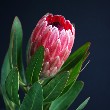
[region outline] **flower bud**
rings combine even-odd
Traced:
[[[44,46],[45,50],[44,55],[44,60],[43,67],[41,73],[42,75],[47,77],[52,76],[54,76],[59,70],[65,61],[68,57],[70,53],[74,42],[75,36],[75,29],[72,24],[71,24],[69,20],[65,20],[65,18],[63,16],[59,15],[46,14],[40,19],[32,33],[31,37],[29,42],[30,48],[28,52],[28,61],[29,61],[31,57],[39,47],[40,46]]]

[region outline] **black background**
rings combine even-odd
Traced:
[[[27,42],[37,22],[42,16],[48,12],[55,14],[59,14],[63,15],[72,22],[75,23],[76,31],[76,36],[75,43],[73,48],[73,52],[74,51],[83,44],[89,40],[92,44],[90,50],[91,53],[88,60],[90,59],[91,61],[89,65],[87,67],[81,74],[79,78],[85,82],[85,85],[83,90],[75,102],[69,109],[70,110],[75,110],[76,107],[84,100],[89,96],[92,98],[85,109],[86,110],[110,110],[110,93],[110,86],[109,88],[110,80],[110,71],[109,73],[110,65],[110,51],[109,47],[110,37],[110,2],[105,0],[103,1],[95,0],[97,1],[89,0],[58,0],[60,1],[54,0],[26,0],[28,1],[22,0],[13,0],[15,1],[9,0],[1,0],[0,3],[0,69],[5,55],[5,54],[8,48],[9,43],[10,33],[12,23],[15,16],[18,16],[22,24],[24,36],[23,37],[23,58],[25,62],[25,53]],[[4,105],[2,97],[0,95],[0,110],[4,110]]]

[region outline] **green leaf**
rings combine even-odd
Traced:
[[[78,77],[81,70],[82,65],[84,61],[87,57],[89,54],[89,52],[87,52],[84,56],[74,67],[74,68],[71,69],[70,72],[69,78],[67,82],[66,86],[61,94],[61,95],[67,92],[70,88],[76,81]]]
[[[14,19],[11,31],[10,40],[9,53],[8,52],[9,56],[9,59],[11,67],[13,67],[17,66],[19,70],[20,74],[23,80],[24,78],[24,72],[22,58],[22,35],[23,37],[22,27],[19,19],[17,18],[19,17],[15,17],[15,19]]]
[[[27,83],[30,84],[34,83],[34,82],[38,81],[39,75],[42,67],[44,55],[44,47],[42,46],[38,48],[38,49],[32,57],[26,69],[26,75]]]
[[[1,86],[4,94],[5,90],[5,82],[8,74],[10,70],[10,66],[9,62],[8,51],[7,53],[4,60],[1,71]]]
[[[82,89],[84,84],[82,83],[84,82],[78,81],[67,91],[67,92],[58,98],[53,101],[49,109],[50,110],[66,110],[74,101]]]
[[[61,73],[61,72],[70,70],[72,68],[80,61],[87,52],[90,46],[90,42],[88,42],[82,46],[71,55],[64,64],[59,72]]]
[[[70,70],[70,73],[66,86],[61,94],[62,95],[68,91],[71,87],[72,86],[72,84],[73,86],[76,81],[79,75],[82,64],[82,61],[79,61],[79,63],[75,65],[75,67],[74,68]]]
[[[18,93],[19,87],[19,78],[18,69],[15,67],[13,68],[12,69],[8,75],[6,79],[5,88],[6,86],[6,92],[10,100],[16,104],[19,105],[19,97]]]
[[[4,101],[7,109],[13,109],[13,102],[8,99],[10,98],[8,98],[6,93],[5,82],[10,70],[10,66],[9,62],[8,51],[7,53],[4,60],[1,71],[1,89]]]
[[[41,85],[37,82],[33,84],[29,91],[26,95],[20,107],[20,110],[42,110],[43,108],[43,93]]]
[[[48,84],[43,87],[43,93],[44,99],[48,96],[57,84],[59,81],[60,80],[69,73],[67,72],[60,74],[53,77],[53,79],[51,79],[51,80]]]
[[[70,74],[67,84],[68,85],[72,83],[76,83],[75,82],[78,77],[82,67],[83,63],[88,56],[89,54],[89,52],[87,52],[82,58],[75,66],[73,66],[75,67],[70,70]]]
[[[7,105],[5,106],[10,108],[11,109],[15,109],[13,108],[14,104],[14,103],[8,99],[6,92],[5,83],[7,77],[10,71],[13,66],[12,63],[17,64],[15,63],[17,60],[16,58],[18,58],[18,61],[17,65],[19,69],[21,76],[23,76],[22,72],[23,74],[23,70],[22,57],[22,56],[20,52],[21,52],[21,48],[22,49],[20,44],[22,44],[22,34],[21,30],[22,31],[20,22],[18,18],[16,17],[15,17],[12,27],[10,39],[10,43],[9,48],[7,52],[2,66],[1,73],[1,84],[2,92],[5,104]],[[12,58],[12,52],[14,56],[15,53],[13,52],[12,51],[12,50],[16,52],[16,48],[17,48],[17,52],[18,52],[17,56],[16,56]],[[14,46],[17,41],[17,46],[14,47],[13,45],[14,43]],[[13,63],[12,61],[13,58]]]
[[[45,103],[46,102],[50,102],[54,100],[60,95],[64,88],[69,76],[69,73],[67,72],[65,72],[57,76],[53,79],[45,86],[44,86],[43,90],[44,92],[43,93]]]
[[[8,51],[7,53],[4,60],[1,71],[1,89],[3,96],[4,101],[6,106],[8,107],[8,106],[11,107],[11,102],[9,101],[6,94],[5,83],[7,76],[8,75],[10,70],[10,66],[9,62]],[[9,105],[10,105],[10,106],[9,106]]]
[[[83,110],[87,104],[90,99],[90,97],[88,97],[76,110]]]
[[[48,78],[44,78],[42,83],[42,87],[46,86],[54,77],[50,77]]]

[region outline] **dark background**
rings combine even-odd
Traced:
[[[45,1],[39,0],[40,1],[35,0],[31,0],[27,1],[23,0],[13,0],[15,1],[9,0],[1,0],[0,3],[0,69],[6,52],[8,48],[10,35],[10,31],[13,20],[15,16],[18,16],[22,24],[24,36],[23,37],[23,57],[25,60],[25,53],[27,42],[37,22],[42,16],[48,12],[55,14],[59,14],[63,15],[72,22],[75,23],[76,31],[76,37],[74,46],[73,51],[74,51],[86,42],[89,41],[92,43],[90,50],[91,53],[88,60],[90,59],[91,61],[89,65],[87,67],[81,74],[79,78],[85,82],[85,85],[83,90],[75,102],[70,108],[69,110],[75,110],[76,107],[84,100],[90,95],[91,99],[87,106],[84,110],[110,110],[110,86],[109,88],[110,80],[110,75],[109,71],[110,67],[110,51],[109,47],[110,39],[110,2],[105,0],[103,1],[95,0],[97,1],[89,0],[58,0],[60,1],[54,0],[43,0]],[[4,105],[2,97],[0,95],[0,110],[4,110]]]

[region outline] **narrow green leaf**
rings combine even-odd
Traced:
[[[5,83],[5,82],[10,70],[10,66],[9,62],[8,51],[7,53],[4,60],[1,71],[1,89],[4,101],[6,106],[10,108],[11,109],[12,102],[9,100],[6,94]]]
[[[55,86],[56,88],[56,86],[62,78],[67,76],[68,74],[68,72],[64,72],[64,73],[57,75],[46,85],[43,87],[43,93],[44,99],[51,93],[54,88]]]
[[[8,57],[8,51],[7,53],[4,60],[1,71],[1,86],[4,94],[5,90],[5,82],[8,74],[10,70],[9,58]]]
[[[83,63],[88,56],[89,54],[89,52],[87,52],[82,58],[75,66],[73,66],[75,67],[70,70],[70,74],[67,84],[68,85],[72,83],[76,83],[75,82],[78,77],[82,67]]]
[[[16,104],[19,105],[19,97],[18,93],[19,87],[19,78],[18,69],[15,67],[13,68],[12,69],[8,75],[6,79],[6,81],[5,85],[7,94],[10,100]]]
[[[12,63],[15,64],[17,64],[14,62],[18,61],[17,65],[19,69],[22,79],[23,79],[23,70],[22,57],[21,53],[22,53],[21,51],[22,47],[21,49],[22,39],[22,30],[20,22],[18,18],[16,17],[15,17],[12,27],[10,38],[10,43],[9,48],[7,52],[2,66],[1,73],[1,84],[2,92],[5,104],[7,104],[5,105],[11,109],[13,109],[14,103],[8,99],[6,92],[5,83],[7,77],[10,71],[13,66]],[[18,52],[17,56],[14,55],[16,52],[16,50],[14,54],[14,49],[15,51],[17,47],[17,52]],[[14,47],[14,46],[17,41],[17,46]],[[14,40],[14,35],[16,36]],[[12,53],[13,53],[13,57],[12,58]],[[17,60],[15,59],[18,58]],[[13,49],[13,52],[12,51]]]
[[[79,75],[82,64],[82,61],[81,61],[76,65],[75,66],[71,71],[70,69],[70,75],[68,80],[66,86],[61,94],[62,95],[68,91],[71,87],[72,86],[72,84],[73,86],[76,81]]]
[[[77,81],[67,92],[58,98],[56,99],[52,102],[50,107],[49,110],[66,110],[74,101],[78,95],[81,91],[83,87],[84,83],[83,85],[83,82],[79,81]]]
[[[8,52],[9,56],[9,59],[11,67],[13,67],[17,66],[19,70],[20,74],[23,80],[24,78],[24,71],[23,67],[22,54],[22,35],[23,37],[22,27],[19,19],[17,18],[19,17],[15,17],[15,19],[14,19],[11,31],[10,40],[9,53]]]
[[[6,106],[7,110],[13,110],[14,108],[14,103],[11,101],[10,100],[7,95],[6,92],[5,84],[6,80],[7,77],[11,69],[9,61],[9,56],[7,51],[2,67],[1,72],[1,89],[4,101],[4,102]]]
[[[90,97],[88,97],[76,110],[83,110],[87,104],[90,99]]]
[[[30,84],[34,83],[34,82],[38,81],[38,78],[42,67],[44,55],[44,47],[42,46],[38,48],[38,49],[32,57],[26,69],[26,75],[27,83]]]
[[[50,77],[48,78],[44,78],[43,80],[42,87],[46,86],[54,77]]]
[[[44,101],[46,102],[50,102],[54,100],[60,95],[64,88],[69,76],[69,74],[70,73],[67,72],[63,73],[60,75],[56,77],[52,80],[43,88],[44,94]]]
[[[74,67],[74,68],[71,69],[70,72],[69,78],[67,82],[66,86],[61,94],[62,95],[67,92],[70,88],[76,81],[78,77],[81,70],[82,65],[84,61],[87,57],[89,53],[87,52],[84,56]]]
[[[43,93],[41,85],[37,82],[35,83],[34,83],[32,87],[31,87],[29,91],[26,95],[20,107],[20,110],[42,110],[43,108]]]
[[[67,71],[74,67],[82,58],[87,52],[90,46],[90,42],[88,42],[85,44],[77,50],[71,55],[70,56],[64,64],[59,72]]]

